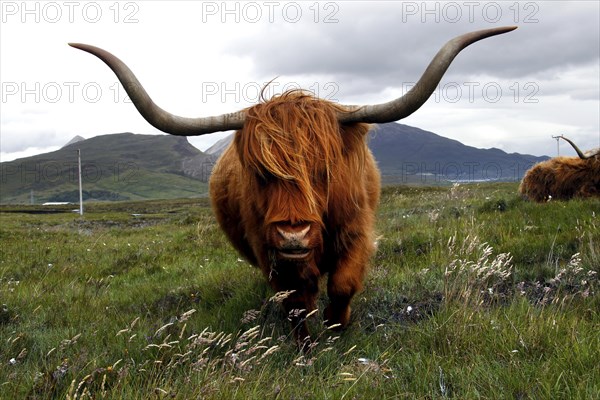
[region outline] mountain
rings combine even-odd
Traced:
[[[485,149],[475,148],[421,129],[397,123],[380,124],[370,132],[369,146],[375,157],[385,182],[435,184],[460,181],[470,182],[490,180],[509,181],[520,181],[527,170],[534,164],[549,158],[516,153],[509,154],[497,148]]]
[[[205,150],[205,153],[216,156],[218,157],[227,147],[233,140],[234,136],[234,134],[232,134],[214,143],[212,146]]]
[[[214,164],[219,156],[233,139],[233,134],[220,140],[204,153],[189,144],[187,138],[167,135],[140,135],[129,133],[121,133],[94,137],[86,140],[72,141],[57,151],[0,164],[0,203],[29,203],[32,192],[36,203],[51,201],[78,202],[78,183],[77,148],[81,151],[84,200],[128,200],[206,196],[208,179]],[[396,123],[378,125],[369,135],[369,145],[381,170],[384,183],[403,183],[436,185],[454,182],[471,182],[487,180],[518,181],[533,164],[548,158],[514,153],[510,154],[498,149],[478,149],[424,130]]]
[[[373,153],[385,183],[402,183],[441,184],[458,181],[469,182],[490,180],[509,181],[520,181],[527,170],[534,164],[549,158],[515,153],[510,154],[498,149],[478,149],[421,129],[397,123],[378,124],[369,134],[368,145]],[[216,143],[205,152],[218,156],[233,139],[233,134]]]
[[[84,199],[93,200],[117,200],[190,197],[205,196],[207,192],[207,182],[214,159],[197,149],[188,142],[187,138],[167,135],[140,135],[128,133],[99,136],[69,144],[53,152],[1,163],[0,190],[0,203],[29,203],[32,192],[36,203],[51,201],[64,201],[77,202],[79,198],[78,189],[78,176],[77,149],[81,150]]]
[[[78,142],[85,140],[86,139],[81,136],[77,135],[73,138],[68,142],[62,147],[65,147]]]

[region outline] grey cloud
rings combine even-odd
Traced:
[[[257,75],[268,76],[311,74],[332,76],[349,87],[358,76],[362,82],[354,91],[364,90],[369,87],[376,91],[383,88],[417,80],[430,60],[445,41],[464,32],[501,25],[514,25],[514,16],[509,15],[510,3],[501,3],[505,15],[498,24],[489,24],[482,20],[432,23],[410,20],[403,13],[403,2],[387,2],[381,3],[361,2],[357,3],[341,2],[338,18],[339,24],[289,24],[267,26],[265,31],[238,41],[225,50],[234,54],[251,57],[254,61]],[[451,79],[465,79],[480,74],[502,78],[528,78],[541,79],[559,71],[591,63],[599,63],[600,37],[598,19],[599,7],[597,2],[570,3],[564,2],[538,2],[535,17],[538,23],[521,23],[516,31],[475,44],[458,56],[448,74]]]
[[[36,129],[30,130],[30,128],[17,129],[6,129],[2,128],[2,134],[1,151],[6,153],[23,151],[29,148],[38,147],[43,143],[43,147],[52,146],[61,146],[66,143],[65,138],[57,134],[55,130],[51,129]]]

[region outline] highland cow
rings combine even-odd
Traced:
[[[468,33],[451,40],[439,51],[415,86],[402,97],[384,104],[360,106],[344,106],[323,100],[301,91],[290,91],[236,113],[196,119],[175,116],[157,107],[127,66],[110,53],[90,45],[70,44],[100,58],[114,71],[141,115],[154,127],[171,134],[189,136],[236,129],[234,141],[224,152],[213,171],[210,182],[210,193],[217,220],[233,245],[251,264],[258,266],[274,290],[291,292],[282,305],[290,314],[295,337],[300,347],[306,350],[310,338],[305,318],[315,310],[320,277],[328,273],[327,289],[329,300],[324,316],[328,326],[346,327],[350,319],[350,301],[361,288],[370,257],[374,250],[374,224],[380,189],[380,176],[374,160],[366,144],[369,123],[382,123],[400,120],[418,109],[431,95],[455,56],[467,46],[481,39],[510,31],[516,27],[504,27]]]
[[[545,202],[551,200],[568,200],[574,198],[580,198],[600,196],[600,149],[595,149],[584,153],[570,140],[565,137],[560,137],[570,143],[577,153],[579,157],[556,157],[536,164],[526,173],[519,187],[520,193],[527,198],[537,202]]]

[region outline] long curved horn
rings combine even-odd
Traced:
[[[569,139],[561,135],[559,137],[568,142],[574,149],[580,158],[581,159],[587,159],[591,158],[595,156],[595,154],[592,154],[587,156],[576,146],[574,142],[573,142]]]
[[[418,109],[429,97],[439,82],[452,61],[460,51],[472,43],[485,38],[514,30],[517,27],[502,27],[468,33],[453,39],[446,43],[431,62],[415,86],[405,95],[390,102],[376,105],[356,106],[343,106],[347,111],[339,112],[338,117],[339,123],[365,122],[370,123],[381,123],[397,121],[409,115]],[[105,50],[89,45],[69,42],[71,46],[90,53],[98,57],[110,67],[117,76],[135,106],[143,117],[152,125],[158,129],[170,134],[184,136],[195,136],[220,131],[234,130],[242,128],[246,115],[244,111],[217,116],[197,118],[187,118],[174,115],[157,106],[152,100],[131,70],[118,58]]]
[[[403,96],[389,102],[375,105],[355,106],[344,106],[348,110],[338,113],[338,119],[340,123],[364,122],[369,123],[384,123],[396,121],[407,117],[423,105],[433,92],[451,63],[459,52],[471,44],[482,39],[512,31],[518,27],[509,26],[476,31],[459,36],[446,43],[435,56],[415,86]]]
[[[119,58],[104,50],[94,46],[76,43],[69,43],[69,45],[97,56],[113,70],[140,114],[152,125],[158,129],[170,134],[182,136],[196,136],[221,131],[234,130],[242,128],[245,118],[245,113],[241,111],[234,113],[217,116],[198,118],[187,118],[174,115],[157,106],[152,100],[131,70]]]

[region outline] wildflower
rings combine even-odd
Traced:
[[[196,312],[196,309],[190,309],[190,310],[182,314],[179,319],[180,322],[183,322],[188,320],[190,316]],[[193,297],[193,294],[192,295]]]
[[[264,359],[264,358],[273,353],[279,349],[279,347],[278,345],[274,345],[265,351],[261,357],[260,360]]]
[[[295,290],[291,290],[289,291],[282,291],[278,292],[268,300],[271,302],[280,303],[287,298],[292,294],[296,291]]]
[[[154,336],[158,336],[160,333],[173,324],[174,323],[170,322],[161,327],[155,332]]]
[[[260,314],[261,313],[257,310],[252,309],[254,310],[249,310],[245,311],[242,317],[241,322],[243,324],[251,322],[257,319]]]

